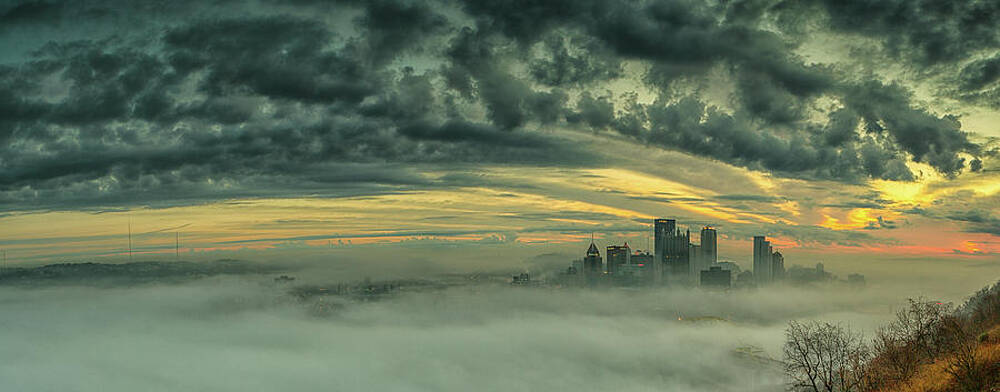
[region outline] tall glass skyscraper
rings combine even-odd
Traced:
[[[770,242],[766,240],[766,236],[754,236],[753,263],[753,273],[755,281],[759,285],[769,284],[772,279],[772,272],[771,249]]]

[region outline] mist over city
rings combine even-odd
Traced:
[[[1000,390],[1000,3],[980,0],[354,0],[244,1],[0,0],[0,391],[471,391],[894,391],[979,392]]]

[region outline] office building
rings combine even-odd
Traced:
[[[771,263],[772,281],[777,281],[785,279],[785,271],[783,255],[780,252],[776,251],[771,254]]]
[[[771,271],[772,266],[771,259],[771,246],[764,236],[755,236],[753,239],[753,275],[758,286],[764,285],[770,282],[772,274]]]
[[[707,269],[702,260],[701,255],[702,250],[700,245],[696,244],[689,244],[689,261],[690,259],[688,275],[693,279],[698,279],[698,275],[701,270]]]
[[[725,270],[718,266],[712,266],[708,270],[700,271],[700,285],[704,287],[724,288],[727,289],[732,286],[732,271],[728,270]]]
[[[669,267],[669,274],[673,283],[687,283],[690,278],[691,261],[690,230],[681,233],[678,229],[673,236],[668,238],[665,251],[666,257],[666,263]]]
[[[729,261],[722,261],[718,262],[714,265],[720,267],[724,270],[728,270],[733,272],[732,274],[734,277],[739,275],[741,269],[739,265],[733,262]]]
[[[612,275],[616,274],[620,265],[630,264],[631,251],[626,241],[623,246],[611,245],[606,248],[607,272]]]
[[[673,283],[689,283],[691,274],[690,253],[690,232],[682,233],[678,230],[674,219],[654,219],[655,260],[654,267],[654,279],[662,279],[665,275]]]
[[[713,266],[718,262],[717,233],[716,229],[706,226],[701,230],[700,237],[700,245],[701,251],[699,257],[703,266]]]
[[[630,268],[632,278],[629,282],[649,285],[654,284],[654,272],[655,256],[647,251],[635,251],[630,257],[628,268]]]
[[[665,252],[667,239],[676,229],[676,221],[672,219],[664,219],[654,219],[654,254],[655,262],[653,268],[654,279],[658,284],[665,273],[665,269],[666,257]]]
[[[603,273],[603,262],[599,250],[593,241],[592,241],[583,260],[583,269],[585,275],[599,275]]]
[[[619,265],[615,276],[613,277],[616,283],[625,286],[635,286],[647,284],[649,280],[649,269],[651,268],[651,264],[636,264],[625,264]]]
[[[629,264],[646,265],[652,267],[654,260],[654,255],[649,253],[648,251],[641,251],[637,250],[631,255],[629,260]]]

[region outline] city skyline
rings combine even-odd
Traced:
[[[601,283],[608,285],[645,286],[676,286],[680,287],[703,286],[730,288],[737,277],[741,278],[741,284],[762,287],[785,280],[784,255],[767,241],[765,236],[754,236],[752,244],[752,263],[747,271],[750,275],[740,274],[740,263],[729,260],[719,261],[717,251],[718,230],[710,226],[702,227],[697,243],[692,242],[689,228],[682,232],[675,219],[665,218],[655,218],[650,226],[652,236],[654,240],[654,249],[631,248],[626,240],[621,245],[607,244],[604,259],[593,236],[583,258],[573,261],[566,271],[567,283],[592,286]],[[515,282],[524,281],[523,274],[514,277]],[[821,268],[822,263],[818,263],[816,268]]]

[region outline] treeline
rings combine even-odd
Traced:
[[[921,299],[909,299],[907,306],[897,312],[893,321],[879,328],[870,340],[844,325],[821,322],[791,322],[786,331],[786,342],[783,349],[785,372],[789,379],[789,390],[821,392],[890,391],[905,387],[909,390],[933,390],[969,392],[1000,391],[1000,342],[996,334],[1000,323],[1000,282],[983,289],[961,306]],[[934,387],[922,387],[922,371],[936,382]],[[950,379],[941,388],[940,381]]]
[[[279,270],[274,266],[252,262],[225,259],[208,262],[197,262],[177,261],[165,262],[147,261],[116,264],[87,262],[51,264],[32,268],[8,268],[0,272],[0,285],[74,284],[105,284],[128,283],[159,282],[170,280],[192,279],[218,275],[236,275],[274,272]]]

